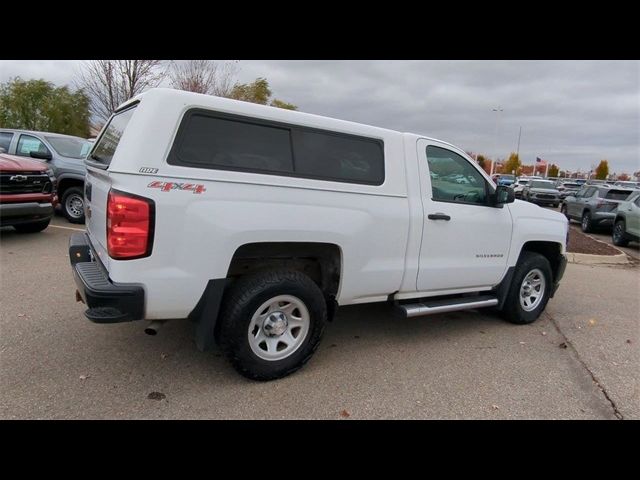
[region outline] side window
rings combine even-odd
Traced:
[[[640,207],[640,195],[636,196],[636,197],[634,202],[636,206]]]
[[[586,190],[584,197],[587,198],[591,198],[597,190],[597,188],[593,187],[590,188]]]
[[[487,185],[483,176],[463,157],[449,150],[434,146],[427,146],[426,153],[430,172],[432,189],[432,200],[439,201],[460,203],[487,204]]]
[[[45,154],[50,152],[49,150],[42,141],[35,137],[30,135],[22,134],[19,139],[16,152],[16,155],[23,156],[30,156],[30,153],[33,151]]]
[[[255,124],[247,122],[224,119],[196,113],[188,117],[183,131],[184,133],[176,153],[179,163],[202,168],[214,168],[282,173],[293,173],[293,165],[290,134],[288,129]]]
[[[293,141],[295,161],[295,171],[302,176],[321,178],[331,180],[381,185],[384,180],[384,155],[381,143],[374,140],[360,138],[306,130],[293,129]]]
[[[10,144],[13,137],[13,133],[7,132],[0,132],[0,147],[3,151],[4,152],[0,151],[0,153],[8,153]]]

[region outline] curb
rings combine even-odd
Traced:
[[[567,252],[566,254],[568,263],[592,265],[601,264],[628,264],[629,262],[626,252],[616,255],[600,255],[586,254]]]

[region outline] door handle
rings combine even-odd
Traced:
[[[452,218],[448,215],[443,213],[436,213],[434,214],[428,214],[428,219],[433,220],[443,220],[448,221]]]

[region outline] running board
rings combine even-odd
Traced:
[[[408,304],[402,304],[398,305],[400,312],[405,318],[464,310],[488,307],[497,306],[499,302],[497,298],[487,295],[470,297],[428,301],[427,300],[420,303]]]

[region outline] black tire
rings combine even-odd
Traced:
[[[13,225],[17,232],[24,233],[35,233],[40,232],[46,229],[50,223],[50,219],[45,219],[47,220],[43,220],[35,222],[16,225]]]
[[[590,211],[589,213],[588,211],[583,213],[581,220],[581,228],[584,233],[591,233],[593,230],[593,226]]]
[[[570,219],[568,212],[567,206],[564,202],[561,206],[561,208],[560,213],[562,213],[569,221]]]
[[[626,224],[624,219],[618,219],[615,223],[612,234],[612,241],[614,245],[624,247],[628,245],[629,241],[626,235]]]
[[[311,357],[319,345],[325,327],[327,316],[327,307],[323,292],[306,274],[292,270],[270,270],[244,276],[237,280],[225,295],[221,312],[218,322],[218,342],[236,370],[245,377],[255,380],[264,381],[282,378],[301,368]],[[253,316],[262,304],[279,295],[288,295],[296,297],[303,302],[310,316],[308,332],[299,347],[287,357],[280,360],[266,360],[255,354],[250,345],[248,337],[249,327]]]
[[[553,286],[553,277],[551,268],[547,259],[542,255],[537,253],[525,251],[522,254],[516,268],[509,292],[502,310],[502,314],[505,319],[511,323],[518,324],[528,324],[534,322],[540,315],[545,308],[548,302],[550,292]],[[545,281],[545,285],[541,300],[533,310],[527,312],[522,306],[520,300],[520,294],[523,283],[528,274],[535,269],[540,270],[544,276]]]
[[[558,208],[559,204],[558,203],[554,203],[553,206],[553,208]]]
[[[85,223],[84,206],[84,198],[83,189],[80,187],[70,187],[64,191],[61,202],[62,211],[65,217],[70,223],[81,224]],[[82,214],[78,215],[78,212],[73,210],[73,209],[68,203],[72,200],[78,200],[78,198],[82,200]]]

